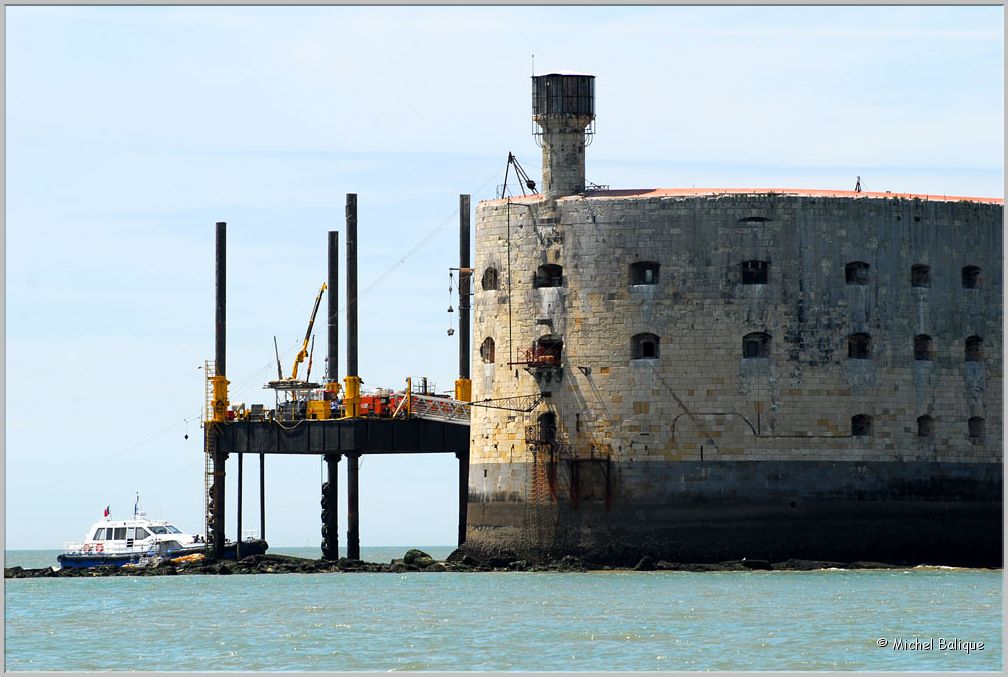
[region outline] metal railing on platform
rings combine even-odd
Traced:
[[[393,414],[393,418],[402,418],[411,417],[450,422],[469,423],[470,413],[469,403],[447,398],[413,393],[404,393],[404,397]]]

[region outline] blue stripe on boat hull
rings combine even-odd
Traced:
[[[65,553],[58,555],[57,559],[61,567],[68,568],[92,568],[102,566],[111,566],[120,567],[126,564],[138,564],[143,557],[156,556],[156,552],[151,551],[146,553],[74,554]],[[268,548],[268,544],[261,540],[241,542],[241,552],[243,557],[264,554]],[[169,558],[204,552],[205,546],[201,544],[198,548],[185,548],[167,553],[166,557]],[[234,543],[225,544],[223,555],[223,559],[236,560],[236,547]]]

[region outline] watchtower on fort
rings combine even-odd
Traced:
[[[543,194],[552,198],[577,194],[585,190],[585,149],[594,131],[595,110],[594,105],[594,76],[555,73],[533,77],[533,119],[538,128],[535,135],[542,148],[542,178]]]

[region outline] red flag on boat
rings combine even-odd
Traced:
[[[110,506],[106,506],[106,507],[104,510],[104,514],[103,516],[107,518],[110,514]]]

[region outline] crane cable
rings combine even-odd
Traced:
[[[143,445],[188,422],[189,418],[202,417],[202,406],[197,414],[177,421],[158,432],[133,444],[86,467],[51,483],[39,490],[25,496],[32,497],[37,496],[70,480],[90,471]],[[452,213],[430,231],[385,271],[381,274],[358,294],[358,298],[367,294],[388,278],[398,267],[404,264],[406,260],[420,249],[452,220],[458,213],[457,207]],[[232,392],[239,392],[250,385],[266,371],[273,368],[274,363],[272,359],[265,366],[236,382]],[[474,191],[478,193],[498,174],[496,170]],[[298,345],[284,351],[283,355],[288,356]],[[347,312],[344,307],[341,312]]]

